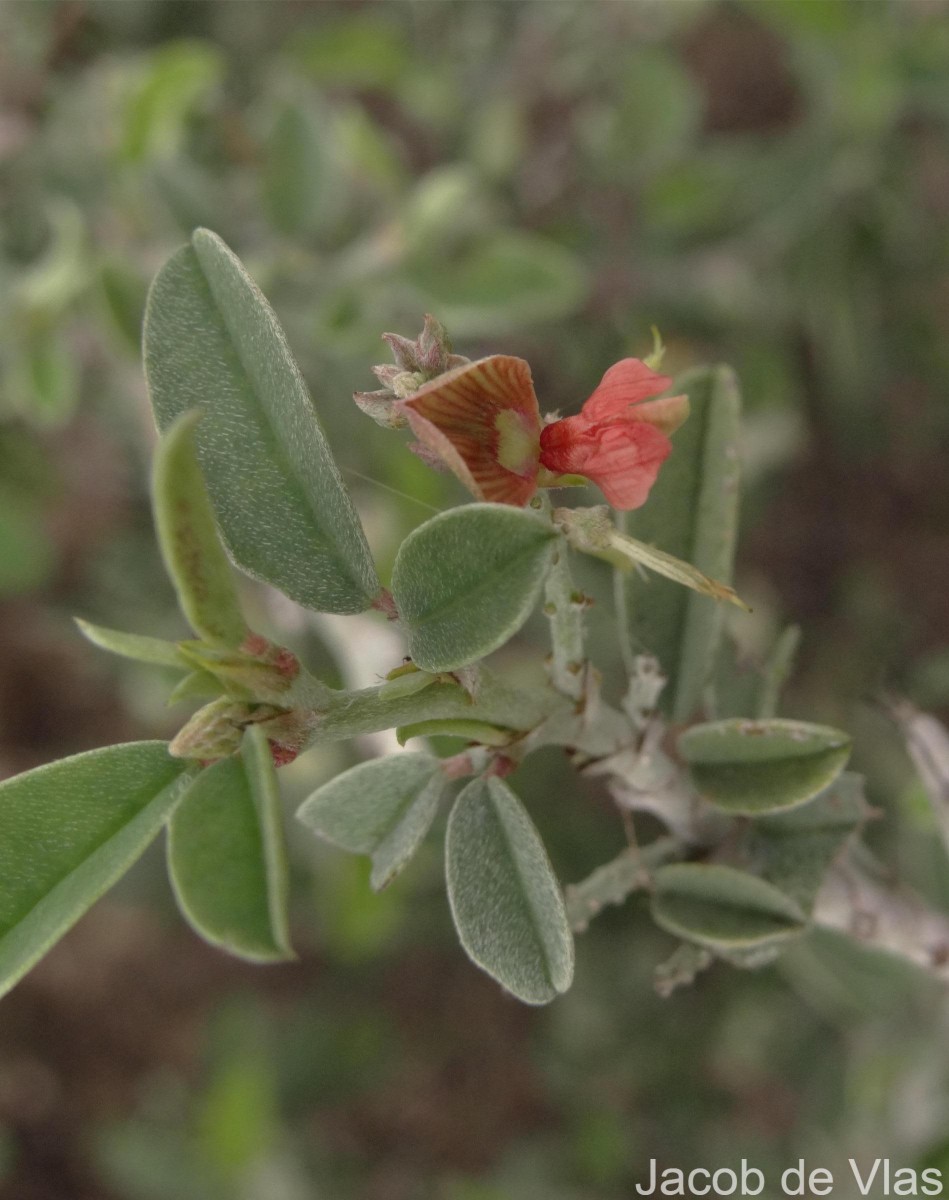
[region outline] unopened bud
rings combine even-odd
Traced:
[[[240,745],[244,726],[251,717],[253,710],[251,706],[223,697],[210,703],[197,711],[169,744],[169,751],[174,757],[206,761],[215,761],[235,753]]]

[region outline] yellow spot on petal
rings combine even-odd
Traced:
[[[525,474],[534,470],[539,459],[540,449],[538,430],[517,411],[513,409],[506,409],[499,412],[495,419],[495,425],[498,435],[497,458],[502,467],[517,474]]]

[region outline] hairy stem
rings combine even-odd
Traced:
[[[583,693],[584,638],[583,613],[586,602],[584,596],[576,591],[570,572],[566,538],[561,537],[546,581],[544,611],[550,622],[552,653],[549,669],[551,682],[558,691],[572,700],[579,701]]]
[[[593,871],[585,880],[564,889],[568,919],[575,932],[584,932],[591,921],[605,906],[622,904],[633,892],[650,888],[651,871],[682,856],[686,848],[677,838],[662,837],[643,848],[629,847],[614,859]]]

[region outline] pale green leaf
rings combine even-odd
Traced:
[[[200,936],[237,956],[252,961],[283,961],[294,957],[289,938],[287,911],[287,870],[278,783],[266,737],[260,729],[250,725],[244,735],[239,753],[207,767],[192,783],[168,825],[168,869],[173,888],[182,913]]]
[[[310,103],[286,103],[277,115],[267,143],[262,178],[264,197],[273,224],[282,233],[296,236],[313,234],[345,201],[345,195],[341,190],[342,173],[333,158],[332,147],[327,135],[328,115],[313,108]]]
[[[420,737],[444,736],[460,738],[488,746],[500,747],[508,744],[519,735],[516,731],[482,721],[462,718],[453,718],[441,719],[437,718],[401,726],[396,729],[397,738],[402,746],[410,739]]]
[[[768,882],[749,873],[720,865],[684,863],[662,867],[655,872],[652,911],[656,922],[669,932],[691,942],[724,952],[745,951],[773,945],[803,932],[806,922],[805,915],[796,901]]]
[[[552,557],[557,534],[550,524],[531,512],[504,505],[479,503],[464,506],[436,516],[414,531],[401,546],[393,569],[392,592],[408,635],[412,659],[426,671],[450,671],[477,660],[502,646],[523,625],[535,604]]]
[[[690,417],[673,437],[673,449],[652,490],[647,504],[625,519],[627,531],[640,542],[651,544],[725,586],[731,583],[736,536],[739,496],[740,397],[733,373],[724,366],[690,372],[675,381],[672,391],[690,396]],[[620,581],[628,640],[633,652],[648,651],[657,657],[669,681],[661,699],[661,706],[678,721],[688,719],[699,707],[714,664],[722,628],[723,610],[710,596],[685,592],[666,580],[631,576]]]
[[[150,290],[146,313],[144,349],[147,382],[158,425],[164,431],[186,410],[200,407],[203,417],[197,432],[198,456],[225,542],[234,560],[248,573],[269,582],[306,607],[348,614],[368,608],[381,591],[359,520],[322,433],[313,406],[276,316],[237,258],[215,234],[201,228],[161,269]]]
[[[792,808],[811,800],[832,783],[847,763],[852,741],[845,733],[829,727],[782,719],[755,721],[733,719],[697,725],[683,733],[678,740],[678,752],[688,765],[695,788],[709,801],[731,813],[758,815]]]
[[[426,295],[429,306],[457,336],[482,336],[540,322],[562,319],[581,307],[589,289],[589,281],[581,263],[571,251],[549,238],[521,231],[500,231],[477,238],[447,271],[440,256],[420,257],[410,265],[410,279]]]
[[[220,542],[210,501],[196,456],[195,429],[201,417],[200,410],[192,410],[178,417],[161,439],[155,454],[153,472],[153,507],[158,539],[165,564],[176,590],[182,611],[196,633],[211,644],[234,648],[240,646],[248,634],[237,596],[229,563]]]
[[[222,51],[212,43],[195,40],[166,41],[145,60],[132,92],[120,107],[122,126],[119,153],[125,161],[138,162],[150,156],[160,156],[172,153],[185,135],[187,115],[218,85],[223,73]]]
[[[90,751],[22,774],[0,784],[0,995],[6,992],[141,855],[173,810],[180,797],[182,781],[190,776],[185,764],[171,757],[164,742],[139,742]]]
[[[446,783],[439,759],[420,753],[403,753],[363,763],[343,773],[322,786],[305,801],[298,811],[298,819],[315,834],[350,852],[369,855],[372,859],[371,886],[378,891],[389,884],[404,867],[418,848],[432,824]]]
[[[524,1003],[545,1004],[570,987],[574,966],[573,943],[562,894],[538,832],[510,786],[495,777],[475,779],[459,794],[449,820],[446,842],[446,877],[453,918],[463,946],[472,960]]]
[[[190,664],[180,652],[175,643],[145,635],[136,635],[99,626],[79,618],[73,618],[81,633],[94,645],[125,658],[152,665],[167,667],[188,668]]]
[[[851,772],[844,772],[811,802],[784,812],[762,817],[751,824],[745,853],[750,865],[766,879],[795,900],[809,913],[827,870],[840,854],[846,842],[866,820],[870,811],[864,796],[862,776]]]

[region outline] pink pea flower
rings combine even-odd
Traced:
[[[635,359],[624,359],[609,369],[578,415],[542,424],[528,362],[512,356],[496,355],[455,368],[429,382],[396,405],[427,452],[448,467],[477,499],[524,506],[540,486],[554,486],[565,476],[583,476],[597,484],[613,507],[630,510],[643,504],[671,447],[669,436],[688,416],[688,400],[685,396],[648,400],[666,390],[672,381]]]
[[[673,449],[669,437],[685,420],[690,409],[685,395],[649,400],[669,388],[673,380],[657,373],[639,360],[627,357],[610,368],[577,415],[558,420],[544,427],[540,439],[540,463],[551,472],[562,475],[577,474],[594,481],[614,509],[631,510],[643,505],[663,463]]]

